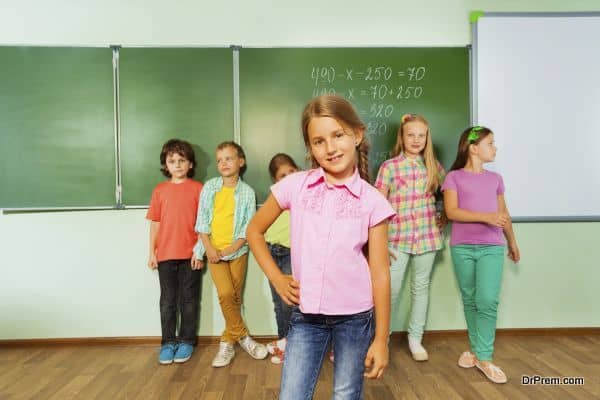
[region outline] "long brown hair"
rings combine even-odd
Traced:
[[[459,141],[456,158],[450,169],[450,171],[461,169],[466,165],[469,158],[469,147],[472,143],[476,145],[481,142],[484,138],[493,133],[489,128],[481,126],[473,126],[464,130],[461,135]]]
[[[308,125],[313,118],[322,117],[330,117],[347,126],[355,132],[360,131],[366,133],[366,127],[351,104],[347,100],[342,97],[334,95],[323,95],[312,99],[306,106],[303,112],[301,121],[304,140],[313,168],[319,167],[317,162],[310,151],[310,144],[308,134]],[[356,148],[358,155],[357,168],[362,179],[369,181],[369,172],[368,161],[369,143],[364,133],[360,143]]]
[[[432,138],[428,121],[423,116],[415,114],[406,114],[401,117],[400,125],[397,132],[397,140],[393,150],[392,156],[395,157],[404,151],[403,132],[405,125],[412,122],[421,122],[426,126],[427,130],[425,147],[422,153],[427,172],[427,184],[426,191],[433,193],[437,190],[441,183],[441,179],[438,168],[438,161],[435,156],[433,147]]]

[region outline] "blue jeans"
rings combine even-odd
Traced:
[[[201,290],[200,280],[201,276],[201,270],[192,270],[189,258],[181,260],[166,260],[158,263],[159,280],[161,292],[160,297],[160,308],[162,335],[161,344],[181,342],[196,346],[199,311],[199,302]],[[177,314],[178,310],[180,315],[180,323],[179,336],[176,337]]]
[[[296,306],[292,311],[283,367],[279,400],[298,400],[311,399],[313,394],[325,355],[332,341],[335,354],[333,389],[333,399],[339,400],[362,399],[364,361],[374,334],[374,321],[373,310],[350,315],[331,316],[318,314],[303,314]]]
[[[289,323],[292,307],[287,305],[281,298],[276,291],[274,287],[270,285],[276,320],[279,338],[283,338],[287,336],[289,328]],[[275,262],[284,275],[292,275],[290,256],[290,249],[287,247],[275,244],[268,244],[268,247]]]

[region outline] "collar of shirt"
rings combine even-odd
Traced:
[[[322,182],[330,187],[334,186],[339,187],[346,187],[355,197],[360,198],[362,190],[361,179],[358,173],[358,168],[355,168],[352,176],[348,179],[342,183],[338,185],[333,185],[327,182],[324,170],[320,167],[312,171],[311,171],[308,177],[307,184],[308,187],[314,186],[316,184]]]
[[[218,176],[215,181],[214,187],[213,187],[215,192],[219,192],[223,187],[223,180],[222,176]],[[240,187],[241,177],[238,177],[235,188],[234,193],[238,193]]]
[[[405,161],[418,164],[419,165],[424,165],[424,160],[423,156],[419,154],[417,157],[413,158],[407,156],[403,153],[400,153],[399,157],[398,155],[399,161]]]

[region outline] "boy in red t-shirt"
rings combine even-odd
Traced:
[[[190,359],[197,340],[198,312],[201,287],[200,283],[201,271],[204,265],[203,260],[194,257],[193,248],[197,240],[197,236],[194,230],[200,193],[203,185],[191,179],[194,175],[196,165],[194,151],[188,142],[175,139],[171,139],[163,145],[160,156],[161,171],[169,180],[158,184],[153,191],[150,205],[146,218],[151,221],[150,226],[149,256],[148,268],[158,269],[161,293],[160,298],[160,308],[162,335],[159,364],[182,363]],[[180,314],[179,336],[176,336],[177,310]]]

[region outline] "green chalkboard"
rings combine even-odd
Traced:
[[[327,93],[335,93],[344,96],[354,104],[368,128],[368,137],[372,147],[370,155],[371,173],[373,180],[381,163],[388,158],[395,141],[401,115],[405,113],[423,114],[429,120],[437,155],[446,168],[454,158],[459,134],[469,123],[469,84],[468,49],[463,48],[288,48],[240,49],[240,83],[241,139],[247,154],[249,165],[245,180],[255,188],[259,202],[266,198],[271,183],[267,169],[270,158],[277,152],[288,152],[300,165],[304,163],[306,153],[301,134],[300,119],[303,108],[312,97]]]
[[[0,188],[0,208],[26,208],[115,206],[115,145],[113,125],[113,99],[112,52],[109,48],[13,47],[0,47]]]
[[[203,182],[217,174],[214,161],[216,144],[226,140],[233,140],[233,68],[232,51],[228,48],[121,48],[119,57],[120,73],[120,109],[121,131],[122,198],[125,206],[148,205],[154,185],[165,179],[161,173],[159,156],[162,144],[172,137],[189,141],[194,147],[197,163],[195,179]]]

